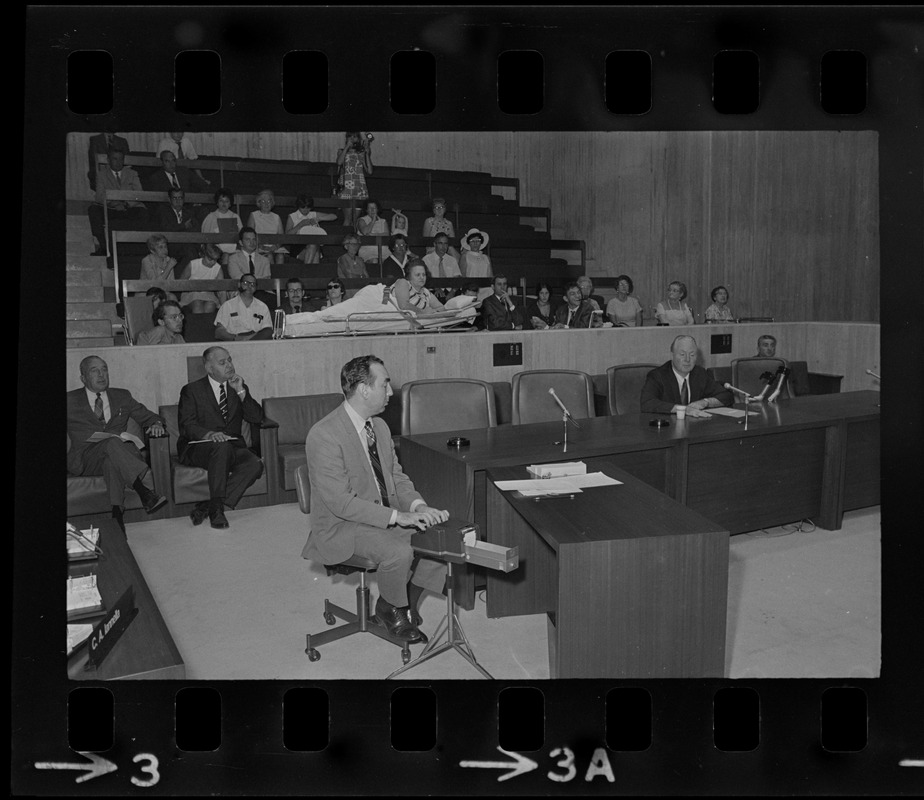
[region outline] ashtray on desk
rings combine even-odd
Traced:
[[[651,427],[660,428],[669,426],[670,422],[668,420],[661,418],[657,418],[650,421],[649,424]]]
[[[451,437],[447,442],[447,447],[454,448],[458,448],[465,447],[470,445],[470,440],[464,437]]]

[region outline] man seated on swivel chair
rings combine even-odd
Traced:
[[[418,628],[422,621],[416,609],[424,589],[442,593],[445,582],[445,564],[421,558],[414,568],[414,552],[410,544],[412,532],[449,520],[448,512],[429,507],[400,468],[387,424],[376,416],[383,412],[393,392],[383,361],[371,355],[353,358],[341,369],[341,385],[346,401],[311,428],[307,437],[306,447],[311,493],[311,534],[302,555],[331,565],[341,563],[355,554],[376,562],[380,595],[374,612],[390,633],[411,643],[427,641]]]

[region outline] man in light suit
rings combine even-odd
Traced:
[[[695,364],[698,352],[697,344],[693,336],[681,335],[675,338],[671,346],[671,360],[649,372],[641,392],[641,412],[672,414],[684,406],[687,416],[707,418],[711,416],[705,409],[733,405],[733,394],[709,376],[705,369]]]
[[[263,473],[263,461],[247,447],[242,435],[242,422],[246,421],[255,426],[264,419],[261,406],[251,395],[241,376],[236,373],[230,353],[222,347],[214,346],[204,350],[203,359],[207,376],[184,386],[181,391],[178,412],[179,437],[177,443],[177,451],[180,463],[207,469],[210,499],[198,503],[190,514],[193,525],[200,525],[208,515],[212,528],[223,529],[230,527],[223,509],[234,509],[244,493]]]
[[[374,611],[390,633],[411,642],[426,641],[418,626],[422,623],[416,608],[424,588],[442,593],[445,582],[445,565],[422,558],[412,572],[414,554],[410,544],[411,533],[448,520],[448,512],[429,507],[400,468],[387,424],[378,418],[393,393],[383,361],[369,354],[351,360],[341,369],[341,385],[346,402],[312,427],[305,442],[311,491],[311,533],[302,557],[319,559],[326,564],[339,564],[355,554],[376,562],[380,595]]]
[[[102,475],[106,482],[114,518],[121,520],[125,489],[130,486],[138,493],[146,512],[151,514],[166,503],[167,499],[148,488],[143,481],[150,471],[137,446],[118,437],[127,431],[129,419],[133,419],[152,436],[164,436],[164,420],[134,399],[128,390],[110,388],[107,362],[96,356],[87,356],[79,365],[81,381],[85,387],[67,393],[67,428],[70,446],[67,458],[68,472],[73,475]],[[87,441],[97,432],[110,435],[97,442]]]
[[[97,242],[97,249],[94,255],[105,255],[106,234],[103,207],[104,202],[108,205],[110,227],[126,229],[125,223],[143,230],[147,217],[146,208],[141,201],[112,200],[106,201],[106,190],[143,191],[139,178],[133,169],[124,165],[125,153],[120,150],[111,149],[108,154],[108,167],[100,170],[97,176],[96,187],[96,204],[91,204],[88,209],[91,231]]]
[[[97,155],[107,155],[111,149],[119,150],[126,154],[130,152],[128,141],[124,137],[118,136],[114,131],[108,130],[106,132],[90,137],[88,145],[88,178],[91,190],[95,192],[96,188],[96,179],[98,170]]]

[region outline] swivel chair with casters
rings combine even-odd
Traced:
[[[653,369],[657,368],[658,364],[641,363],[611,366],[606,370],[608,393],[608,410],[610,415],[616,415],[632,413],[640,413],[640,395],[648,374]]]
[[[360,584],[356,590],[356,613],[352,612],[332,603],[325,597],[323,617],[328,626],[334,626],[337,618],[344,620],[346,624],[315,634],[306,634],[306,653],[311,662],[319,661],[321,655],[317,648],[354,634],[364,632],[373,634],[401,648],[402,663],[407,664],[410,660],[409,642],[389,634],[385,627],[370,611],[370,593],[365,580],[366,574],[376,571],[377,565],[370,560],[354,554],[344,562],[334,565],[324,565],[328,576],[335,574],[349,575],[358,572],[360,576]],[[310,514],[310,492],[307,465],[300,465],[295,472],[297,493],[300,510],[305,514]]]

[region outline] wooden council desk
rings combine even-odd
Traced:
[[[743,423],[724,417],[683,420],[650,413],[580,419],[581,429],[568,428],[568,452],[563,454],[561,421],[403,437],[399,448],[403,468],[430,505],[449,510],[452,516],[476,521],[491,541],[486,524],[487,471],[502,467],[581,460],[594,472],[602,459],[659,490],[733,534],[810,518],[821,528],[839,530],[844,511],[879,503],[879,393],[872,390],[829,395],[798,397],[772,404],[750,404],[757,415],[749,418],[747,431]],[[465,608],[473,608],[473,583],[469,575],[467,582],[460,579],[458,601]],[[457,450],[446,447],[447,438],[458,433],[470,439],[470,446]],[[658,430],[647,423],[658,416],[670,419],[670,426]]]
[[[99,545],[104,553],[95,560],[71,562],[68,566],[69,575],[81,575],[96,571],[98,588],[106,610],[111,609],[128,586],[133,586],[135,602],[138,613],[97,669],[83,670],[88,660],[86,642],[68,660],[68,678],[75,680],[153,679],[185,679],[185,666],[162,616],[127,543],[125,532],[115,520],[108,519],[100,523]],[[87,620],[94,624],[100,620]]]
[[[488,572],[488,617],[547,613],[550,678],[687,678],[724,677],[728,580],[729,534],[714,523],[601,458],[594,466],[624,485],[588,488],[576,495],[535,499],[497,489],[493,481],[529,478],[524,467],[500,467],[489,470],[487,486],[487,528],[492,542],[519,549],[520,568],[509,573]]]

